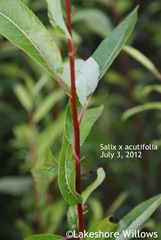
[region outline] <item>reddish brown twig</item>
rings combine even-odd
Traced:
[[[77,112],[77,102],[75,80],[75,47],[74,43],[72,39],[72,34],[71,19],[71,15],[70,0],[66,0],[66,5],[67,23],[67,27],[71,37],[68,41],[68,48],[70,63],[71,83],[71,95],[70,100],[72,112],[73,124],[74,128],[73,149],[76,165],[76,189],[77,193],[81,194],[81,179],[80,160],[80,133],[78,117]],[[84,223],[83,208],[82,204],[78,204],[77,206],[78,216],[78,226],[79,232],[83,232],[84,228]]]

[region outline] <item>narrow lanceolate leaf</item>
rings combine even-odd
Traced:
[[[50,183],[53,179],[54,175],[53,177],[53,174],[49,174],[45,171],[42,171],[37,168],[33,168],[32,170],[31,168],[31,172],[34,179],[40,192],[44,194],[45,193],[47,192],[48,187]]]
[[[63,98],[63,92],[61,89],[54,92],[56,93],[53,93],[53,92],[47,96],[44,100],[39,103],[39,107],[36,110],[34,116],[34,120],[37,122],[43,119],[46,115],[54,106],[59,100]]]
[[[120,233],[119,238],[118,236],[117,240],[122,240],[131,239],[132,237],[130,233],[131,230],[136,230],[140,228],[145,222],[155,211],[160,205],[161,203],[161,194],[158,195],[140,204],[136,207],[121,220],[120,221],[112,231]],[[110,239],[113,240],[115,240],[115,238]]]
[[[59,165],[58,176],[58,182],[61,193],[65,200],[70,206],[74,206],[79,203],[82,202],[82,198],[81,195],[78,194],[75,189],[75,162],[73,158],[72,160],[72,148],[71,146],[68,142],[65,136],[64,135],[63,143],[60,155]]]
[[[123,113],[122,118],[123,119],[125,120],[134,115],[147,110],[161,110],[161,102],[150,102],[152,103],[147,103],[142,105],[131,108],[127,110]]]
[[[153,74],[159,79],[161,80],[161,75],[160,73],[151,60],[149,59],[142,53],[138,50],[132,47],[128,46],[124,46],[123,49],[124,51],[132,57],[139,62]]]
[[[58,166],[58,164],[59,164],[57,160],[53,155],[49,147],[48,149],[47,147],[46,152],[46,161],[51,163],[56,166]]]
[[[88,109],[86,110],[84,115],[83,118],[82,122],[80,126],[80,145],[82,145],[86,139],[91,129],[94,124],[98,119],[102,113],[103,109],[103,106],[100,107]],[[68,105],[66,113],[66,119],[65,130],[66,136],[70,144],[71,143],[72,145],[73,141],[73,128],[72,115],[70,105]]]
[[[106,37],[98,47],[92,56],[98,64],[100,69],[100,74],[99,79],[103,76],[110,66],[114,60],[121,50],[126,41],[130,35],[135,25],[137,17],[137,11],[138,7],[136,7],[117,27]]]
[[[125,191],[126,192],[121,192],[118,196],[113,202],[109,208],[108,209],[106,213],[108,215],[110,215],[117,211],[121,205],[122,206],[124,202],[130,194],[129,192]]]
[[[57,137],[61,135],[63,131],[64,117],[63,113],[62,115],[59,116],[58,119],[53,122],[52,122],[40,133],[38,138],[37,139],[36,146],[38,154],[40,154],[41,155],[46,149],[48,147],[55,141],[56,141]]]
[[[62,70],[62,62],[59,50],[57,48],[50,34],[39,20],[34,14],[33,12],[29,10],[27,6],[18,0],[0,0],[0,33],[15,45],[21,49],[25,52],[37,62],[46,70],[53,75],[59,75]]]
[[[49,149],[51,148],[47,148],[46,151],[46,163],[43,167],[36,169],[35,170],[35,171],[40,172],[46,172],[44,173],[54,174],[54,175],[58,173],[59,164],[52,154],[51,150]]]
[[[145,86],[143,89],[142,94],[143,96],[147,96],[149,94],[153,91],[155,91],[161,94],[161,85],[159,84],[155,84],[151,85],[152,84]]]
[[[62,236],[47,234],[43,234],[41,235],[34,235],[26,238],[23,240],[56,240],[63,239],[63,237]]]
[[[88,232],[98,233],[100,231],[107,234],[106,237],[106,239],[112,239],[107,235],[110,234],[110,232],[113,232],[113,230],[116,225],[117,224],[112,223],[109,219],[109,217],[106,218],[96,223],[90,228]],[[104,239],[102,235],[102,238],[101,236],[97,238],[100,240],[103,240]],[[89,238],[85,239],[88,240],[88,239]]]
[[[92,8],[84,8],[84,9],[76,11],[73,17],[72,18],[72,22],[74,23],[78,22],[82,23],[85,28],[86,28],[91,32],[93,32],[97,34],[101,37],[106,37],[108,33],[112,30],[112,25],[110,19],[107,15],[107,14],[100,10]]]
[[[92,192],[102,183],[105,178],[105,173],[103,169],[104,168],[99,168],[97,171],[97,179],[88,187],[87,188],[82,194],[83,200],[83,204],[84,204]]]
[[[46,165],[40,168],[35,169],[34,171],[37,173],[45,173],[57,175],[58,171],[58,166],[52,165],[51,163],[47,163]]]
[[[14,88],[14,91],[17,97],[24,108],[28,111],[31,109],[32,109],[33,104],[32,99],[32,97],[30,93],[26,87],[21,84],[17,84]]]
[[[31,188],[32,181],[31,177],[23,176],[25,177],[18,177],[6,176],[8,177],[4,177],[0,178],[0,193],[9,194],[15,196],[21,195],[25,193],[27,190]]]
[[[61,6],[61,1],[59,0],[54,0],[56,1],[51,0],[47,0],[48,6],[49,18],[52,25],[66,36],[68,39],[71,38],[65,23],[63,17]]]
[[[92,127],[93,127],[94,123],[98,120],[101,115],[103,111],[103,106],[98,107],[89,109],[86,110],[84,115],[83,118],[82,122],[80,126],[80,144],[82,145],[86,139],[90,132]]]

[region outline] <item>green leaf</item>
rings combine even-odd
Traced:
[[[0,113],[6,114],[9,118],[10,117],[12,113],[13,116],[16,116],[16,110],[13,108],[14,107],[9,104],[5,102],[2,102],[1,100],[0,105]]]
[[[107,213],[105,214],[109,215],[113,214],[123,203],[127,198],[129,196],[129,192],[126,191],[119,194],[119,196],[115,199],[117,200],[114,200],[112,204],[108,209]]]
[[[117,240],[121,240],[132,239],[129,237],[125,237],[122,231],[130,232],[130,230],[136,230],[140,228],[145,222],[155,211],[160,205],[161,203],[161,194],[158,195],[148,200],[143,202],[136,207],[121,220],[119,222],[113,230],[113,231],[121,233]],[[115,240],[115,238],[112,238],[112,240]]]
[[[123,113],[122,118],[123,119],[125,120],[134,115],[141,112],[148,110],[161,110],[161,102],[150,102],[152,103],[147,103],[142,105],[131,108],[127,110]]]
[[[50,183],[54,178],[54,175],[53,174],[49,174],[46,172],[41,170],[41,167],[40,170],[38,168],[34,168],[30,170],[32,171],[31,172],[34,179],[40,192],[44,193],[42,194],[46,193],[46,192],[48,189],[48,187]]]
[[[67,214],[67,218],[68,226],[70,230],[78,232],[76,231],[78,231],[77,224],[78,226],[77,221],[78,217],[77,213],[77,209],[76,206],[74,207],[69,207]]]
[[[44,173],[54,174],[54,175],[58,173],[58,166],[55,166],[50,163],[47,163],[46,165],[40,168],[36,168],[34,171],[41,173],[41,172]]]
[[[15,196],[16,196],[20,195],[24,193],[31,187],[32,181],[30,177],[13,177],[9,176],[11,177],[6,177],[0,178],[0,192],[5,194],[9,194]]]
[[[27,123],[23,123],[21,124],[20,124],[14,127],[13,130],[14,135],[16,140],[19,140],[20,142],[24,142],[27,147],[28,140],[30,137],[30,129],[28,124]]]
[[[14,78],[18,76],[24,77],[25,73],[25,72],[20,69],[16,66],[10,65],[3,63],[1,63],[0,66],[0,70],[1,74],[7,77],[12,77]]]
[[[64,137],[62,147],[60,155],[59,165],[58,176],[58,182],[60,190],[62,195],[66,201],[70,206],[74,206],[79,203],[82,202],[82,198],[81,195],[78,194],[75,189],[75,162],[73,158],[72,160],[72,148],[69,144],[65,136]]]
[[[50,34],[49,33],[40,21],[34,14],[34,13],[29,10],[27,6],[18,0],[0,0],[0,33],[15,45],[21,49],[25,52],[37,62],[47,71],[53,76],[61,73],[62,69],[62,62],[60,53],[55,44]]]
[[[90,228],[88,232],[95,233],[97,233],[101,231],[102,232],[107,234],[108,232],[110,235],[111,230],[113,233],[113,230],[116,225],[117,224],[112,223],[109,219],[109,217],[106,218],[96,223]],[[103,236],[102,237],[98,237],[97,239],[102,240],[104,239]],[[106,239],[109,239],[107,238],[111,239],[112,238],[107,237]]]
[[[84,63],[79,70],[79,74],[77,78],[76,79],[76,91],[80,102],[83,106],[86,102],[87,96],[88,96],[95,91],[96,88],[98,83],[98,78],[100,74],[99,67],[99,66],[93,57],[89,57]]]
[[[47,161],[53,164],[54,165],[58,166],[59,164],[55,157],[53,155],[49,147],[48,149],[47,147],[46,152],[46,157]]]
[[[132,47],[126,45],[126,46],[123,47],[123,50],[132,57],[139,62],[153,74],[156,75],[154,76],[161,80],[161,75],[157,68],[155,66],[149,58],[148,58],[142,53],[138,50]]]
[[[112,28],[112,25],[109,18],[108,17],[104,12],[97,9],[91,8],[87,8],[89,9],[83,9],[76,12],[72,18],[72,21],[73,23],[82,22],[82,23],[86,29],[86,26],[90,32],[91,31],[99,35],[99,36],[104,38],[110,32]]]
[[[121,50],[123,46],[127,40],[131,33],[135,25],[137,17],[137,11],[138,7],[136,7],[114,30],[106,37],[98,47],[92,56],[98,64],[100,69],[100,74],[99,79],[103,78],[102,77],[111,65],[114,60]]]
[[[20,219],[16,220],[16,225],[21,232],[24,240],[24,236],[25,237],[29,236],[33,234],[33,230],[31,225],[28,224],[25,220],[26,219],[22,219],[18,218]]]
[[[94,59],[95,58],[90,57],[85,61],[81,59],[76,59],[75,64],[75,69],[76,87],[76,91],[80,102],[83,106],[86,103],[87,97],[88,96],[95,91],[96,88],[98,83],[98,78],[100,73],[99,71],[99,67],[97,63]],[[70,76],[70,67],[69,62],[66,62],[64,65],[62,76],[61,75],[63,82],[64,82],[69,86],[71,85]]]
[[[89,109],[86,110],[84,115],[83,118],[82,122],[80,126],[80,145],[82,145],[86,139],[92,127],[97,120],[100,116],[101,115],[103,110],[103,106],[100,107]],[[66,119],[65,130],[66,136],[70,144],[71,143],[72,145],[73,141],[73,126],[72,115],[70,105],[68,105],[66,113]],[[78,111],[79,114],[80,110],[80,108]]]
[[[54,107],[55,103],[57,103],[64,95],[63,91],[61,90],[62,89],[58,90],[54,93],[52,93],[46,97],[43,101],[39,103],[39,106],[36,111],[34,115],[34,119],[37,123],[38,122],[44,118],[48,112],[49,112],[52,107]]]
[[[71,86],[70,71],[70,65],[69,61],[66,61],[63,66],[63,73],[62,73],[61,77],[63,81],[63,82],[69,86]],[[80,70],[83,65],[85,61],[82,59],[75,59],[75,78],[77,79],[80,74]]]
[[[51,24],[62,33],[65,34],[68,39],[70,39],[71,38],[65,23],[63,18],[61,6],[61,1],[59,0],[54,1],[52,0],[47,0],[48,5],[48,9],[49,17]]]
[[[100,107],[88,109],[86,110],[84,115],[83,118],[82,122],[80,126],[80,144],[82,145],[86,139],[90,132],[92,127],[94,124],[98,119],[101,115],[103,111],[103,106],[100,106]]]
[[[155,84],[151,85],[145,86],[142,92],[143,96],[146,96],[153,91],[155,91],[161,94],[161,85],[159,84]]]
[[[74,129],[73,127],[72,112],[70,105],[69,103],[66,109],[65,125],[65,134],[67,139],[70,144],[74,143],[73,142]],[[78,110],[77,111],[78,113]]]
[[[32,109],[33,102],[32,101],[32,97],[29,91],[21,84],[17,84],[14,88],[14,91],[17,97],[24,108],[28,111],[31,109]]]
[[[43,172],[51,174],[57,174],[58,172],[59,165],[57,161],[52,154],[51,150],[48,148],[47,147],[46,154],[46,162],[45,166],[44,166],[40,168],[35,169],[35,171],[39,172]]]
[[[62,223],[64,215],[66,211],[66,204],[63,199],[58,199],[58,201],[54,201],[52,204],[48,203],[44,210],[42,214],[42,218],[41,219],[44,231],[48,233],[49,235],[49,233],[53,234],[52,233],[57,231]]]
[[[91,227],[97,222],[102,220],[104,215],[105,215],[104,212],[104,210],[101,202],[100,199],[99,199],[96,197],[90,197],[89,201],[88,199],[88,204],[90,211],[90,217],[88,225],[89,225],[89,229]]]
[[[110,221],[109,222],[109,217],[108,217],[104,219],[99,222],[94,224],[89,230],[89,232],[96,232],[100,230],[100,231],[104,230],[103,231],[109,230],[110,231],[114,228],[116,224],[115,224]]]
[[[49,77],[46,73],[42,75],[41,75],[40,79],[36,82],[33,88],[32,93],[33,91],[33,96],[36,97],[37,95],[46,84],[48,82],[49,78]],[[36,68],[38,72],[38,70],[40,69]],[[32,59],[31,61],[33,62]]]
[[[36,235],[25,238],[24,240],[58,240],[64,238],[62,236],[47,234],[44,234],[40,235]]]
[[[51,123],[42,131],[38,137],[36,145],[37,150],[39,154],[42,154],[46,149],[48,147],[56,140],[58,136],[60,136],[63,131],[64,119],[64,115],[60,115],[58,119]]]
[[[82,194],[83,199],[83,203],[84,205],[86,201],[93,191],[102,183],[105,178],[105,173],[103,169],[104,168],[99,168],[97,171],[97,179],[89,186],[87,188]]]

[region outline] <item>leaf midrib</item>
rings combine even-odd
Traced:
[[[143,220],[145,213],[148,211],[148,214],[146,215],[149,215],[149,210],[151,213],[150,209],[152,208],[153,209],[151,214],[150,212],[150,217],[152,213],[157,209],[156,204],[158,207],[159,202],[160,204],[161,198],[161,197],[157,199],[148,207],[148,209],[147,211],[147,208],[145,209],[144,210],[141,214],[141,215],[137,217],[134,221],[129,224],[129,226],[127,226],[125,230],[127,231],[132,229],[133,228],[131,227],[136,225],[136,221],[137,223],[140,219],[144,221],[143,222],[141,225],[148,219],[144,220]],[[118,239],[120,240],[124,239],[123,238],[122,239],[123,235],[122,232]]]
[[[103,73],[104,73],[104,70],[109,63],[110,65],[111,59],[111,58],[116,50],[117,50],[118,46],[122,40],[123,39],[123,35],[120,39],[111,53],[108,59],[108,60],[104,66],[100,75],[99,80],[101,78]],[[127,38],[124,40],[125,43]],[[126,32],[127,30],[129,28],[126,28]],[[110,40],[110,39],[109,38],[109,40]],[[123,46],[122,45],[122,47],[123,47]]]
[[[56,77],[58,78],[58,75],[57,74],[47,59],[41,51],[36,45],[33,40],[29,37],[23,29],[18,26],[20,25],[18,25],[10,18],[6,15],[1,12],[0,11],[0,15],[1,15],[14,25],[16,27],[20,30],[20,33],[21,31],[23,35],[24,33],[24,35],[34,47],[37,51],[42,57],[49,67]]]

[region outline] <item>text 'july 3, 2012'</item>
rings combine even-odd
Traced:
[[[156,151],[158,150],[158,146],[154,144],[146,144],[144,143],[140,144],[136,144],[116,145],[111,143],[105,144],[101,143],[100,146],[100,152],[101,150],[100,158],[107,158],[111,159],[118,158],[116,159],[131,158],[142,158],[144,150],[145,151]]]

